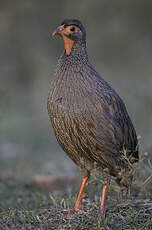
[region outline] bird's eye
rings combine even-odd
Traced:
[[[75,31],[75,27],[71,27],[70,30],[70,31],[74,32]]]

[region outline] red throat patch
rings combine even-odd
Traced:
[[[63,34],[62,35],[62,36],[64,40],[66,53],[68,56],[70,54],[74,44],[74,41],[70,39],[66,36]]]

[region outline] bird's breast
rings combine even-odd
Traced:
[[[64,75],[58,76],[58,79],[55,78],[52,83],[52,85],[49,96],[50,105],[51,109],[56,108],[57,112],[62,112],[75,114],[79,114],[83,112],[89,105],[90,101],[91,103],[92,93],[91,88],[89,84],[79,72],[79,74],[73,73],[67,73]]]

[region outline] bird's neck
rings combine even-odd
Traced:
[[[64,53],[59,60],[59,62],[60,64],[65,66],[71,69],[76,70],[74,69],[80,70],[78,69],[82,67],[81,66],[88,63],[88,57],[86,49],[86,43],[84,42],[80,42],[82,43],[75,42],[72,48],[70,53],[68,54],[67,55],[66,49]]]
[[[86,46],[86,42],[80,41],[78,42],[74,42],[74,44],[71,51],[71,57],[72,55],[77,57],[80,56],[85,58],[88,59],[87,55]]]

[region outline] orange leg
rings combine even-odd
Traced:
[[[77,200],[75,204],[75,206],[73,210],[63,210],[63,214],[72,214],[80,211],[84,209],[83,208],[82,201],[85,196],[85,195],[84,191],[86,186],[88,185],[89,177],[90,176],[85,176],[87,177],[83,177],[82,182],[80,189],[80,190]]]
[[[88,185],[89,177],[90,176],[87,176],[83,178],[82,181],[82,182],[79,194],[76,202],[75,205],[74,209],[76,212],[80,210],[84,210],[83,209],[82,201],[85,196],[85,195],[84,191],[86,186]]]
[[[100,214],[101,216],[105,216],[105,205],[107,197],[108,189],[109,183],[110,185],[110,180],[106,178],[105,180],[104,178],[104,182],[102,192],[101,203],[100,210]]]

